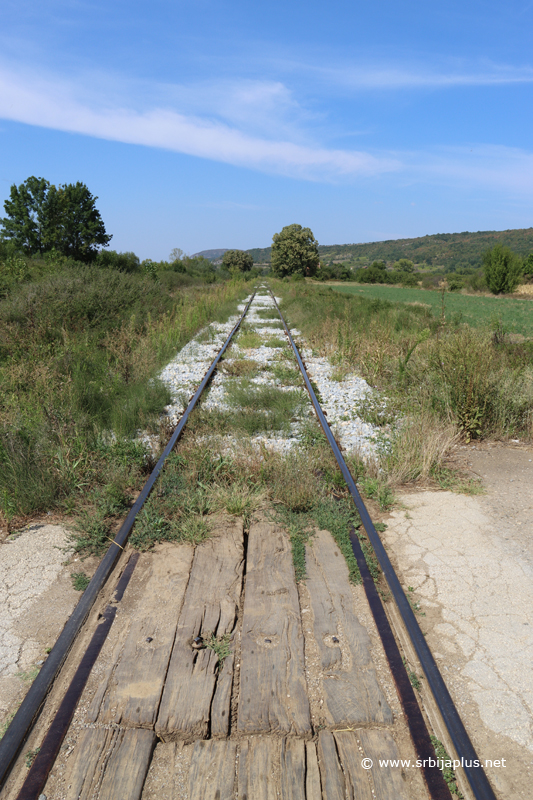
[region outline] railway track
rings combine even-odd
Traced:
[[[137,518],[186,425],[252,306],[254,294],[198,387],[157,464],[0,743],[0,783],[3,797],[38,800],[47,785],[57,798],[190,798],[345,798],[450,798],[449,789],[435,761],[435,749],[388,617],[369,572],[356,530],[349,535],[368,601],[405,717],[399,727],[378,679],[367,633],[358,620],[346,567],[331,536],[320,531],[306,547],[307,577],[304,588],[295,583],[289,535],[267,513],[258,512],[247,530],[239,519],[216,518],[214,536],[197,549],[188,543],[160,545],[154,554],[133,552],[126,544]],[[489,800],[494,794],[479,761],[320,405],[295,342],[274,297],[270,294],[316,415],[340,469],[435,701],[435,717],[463,766],[470,793],[477,800]],[[366,768],[361,764],[407,757],[423,763],[407,776],[397,767]],[[33,761],[27,770],[22,752],[29,746]],[[411,740],[400,745],[402,723]]]

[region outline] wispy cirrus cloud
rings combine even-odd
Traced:
[[[351,181],[388,175],[405,184],[424,183],[463,187],[482,187],[529,195],[533,192],[533,153],[517,148],[485,144],[458,146],[427,146],[416,151],[372,151],[332,148],[314,141],[311,131],[315,129],[313,117],[294,98],[291,92],[281,81],[225,80],[204,81],[186,85],[124,81],[112,75],[89,76],[73,81],[41,76],[0,64],[0,117],[32,125],[126,143],[159,148],[268,173],[315,181]]]
[[[311,64],[304,62],[286,62],[294,71],[311,74],[324,83],[337,86],[351,91],[390,90],[441,89],[463,87],[483,87],[533,83],[533,67],[496,64],[485,62],[480,64],[464,63],[459,64],[442,62],[438,65],[433,62],[424,61],[409,63],[395,61],[374,63],[371,57],[366,60],[351,61],[329,64]]]
[[[127,143],[156,147],[245,167],[312,180],[332,180],[345,176],[373,176],[397,170],[400,166],[395,159],[387,156],[379,157],[363,151],[334,149],[287,139],[263,137],[249,133],[240,126],[219,118],[223,101],[221,95],[207,114],[203,98],[203,115],[187,113],[173,109],[172,92],[167,92],[167,103],[163,105],[161,85],[154,86],[153,94],[160,102],[144,102],[145,108],[139,108],[139,102],[119,102],[116,86],[110,98],[92,88],[87,97],[81,85],[57,79],[45,79],[0,67],[0,117],[33,125]],[[249,82],[244,82],[241,97],[230,93],[230,102],[224,113],[235,122],[244,114],[246,106],[257,107],[269,87],[252,87]],[[187,94],[182,87],[175,87],[174,95]],[[281,93],[279,86],[273,93],[270,86],[270,96]]]

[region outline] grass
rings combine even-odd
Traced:
[[[252,359],[237,358],[235,359],[224,359],[218,369],[225,374],[234,377],[245,377],[252,378],[257,376],[263,367],[256,361]]]
[[[277,362],[269,364],[268,370],[274,379],[275,379],[285,386],[304,386],[302,377],[298,369],[287,363],[284,363],[281,359]]]
[[[271,414],[277,414],[292,417],[301,412],[309,402],[307,396],[300,390],[289,389],[281,391],[278,386],[266,384],[258,386],[244,380],[232,382],[226,389],[227,400],[233,407],[241,409],[249,409],[255,411],[267,411]]]
[[[492,319],[501,320],[505,329],[509,332],[521,334],[526,337],[533,337],[533,304],[531,300],[505,297],[478,296],[446,292],[445,297],[445,313],[448,318],[456,317],[474,327],[484,328],[491,324]],[[359,285],[339,286],[334,289],[344,294],[404,303],[418,303],[427,306],[435,317],[440,317],[442,306],[442,295],[440,291],[372,285],[363,286]]]
[[[426,305],[393,302],[356,293],[346,293],[317,285],[295,286],[276,282],[276,291],[283,296],[283,308],[292,325],[302,330],[308,344],[317,352],[330,358],[340,378],[355,370],[386,399],[384,408],[371,398],[361,401],[359,409],[363,418],[387,432],[379,440],[382,473],[390,484],[427,479],[437,473],[450,446],[460,437],[467,441],[485,436],[529,439],[533,434],[533,342],[512,343],[497,323],[495,330],[471,327],[458,321],[444,321]],[[482,298],[463,298],[474,303]]]
[[[285,341],[279,337],[271,337],[263,342],[263,346],[274,348],[280,348],[285,346]]]
[[[256,309],[256,317],[262,320],[275,320],[280,321],[279,312],[275,309]]]
[[[235,343],[239,348],[246,349],[254,349],[259,348],[262,344],[262,336],[254,330],[243,325],[235,339]]]
[[[0,303],[0,511],[9,523],[13,518],[59,507],[71,514],[75,506],[87,507],[92,491],[113,483],[122,491],[138,487],[150,459],[144,449],[145,466],[119,469],[111,446],[101,447],[102,441],[117,442],[133,437],[140,428],[165,438],[166,432],[159,430],[159,415],[170,398],[168,390],[156,377],[158,371],[194,334],[212,320],[225,320],[248,290],[243,282],[179,287],[170,280],[163,285],[139,276],[91,267],[78,266],[17,286]],[[100,518],[115,514],[113,508],[97,512]]]
[[[203,638],[206,649],[212,650],[217,656],[217,663],[216,668],[218,672],[222,671],[225,659],[231,654],[231,649],[230,645],[231,641],[231,634],[225,634],[218,636],[214,633],[208,631]]]
[[[253,327],[260,330],[264,328],[273,329],[278,329],[283,330],[283,325],[278,316],[278,320],[274,320],[274,319],[262,322],[254,322]]]

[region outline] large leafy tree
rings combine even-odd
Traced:
[[[490,250],[486,251],[483,255],[484,270],[486,282],[491,292],[495,294],[512,292],[517,288],[523,273],[523,263],[521,258],[507,247],[497,244]]]
[[[319,266],[318,244],[309,228],[305,228],[298,224],[293,224],[284,227],[280,233],[274,234],[271,252],[271,262],[272,272],[279,277],[283,277],[294,274],[299,274],[303,276],[314,276]]]
[[[5,202],[4,207],[7,215],[1,222],[3,228],[2,238],[14,241],[16,245],[29,255],[46,252],[54,249],[63,255],[82,261],[90,261],[96,256],[99,246],[106,246],[113,236],[106,234],[104,223],[95,205],[97,199],[82,182],[61,185],[57,187],[42,178],[36,178],[32,176],[19,186],[12,185],[9,199]]]
[[[253,266],[253,257],[245,251],[232,249],[234,250],[227,250],[223,255],[222,262],[222,266],[232,273],[236,274],[250,271]]]
[[[32,176],[19,186],[12,185],[10,191],[10,198],[3,203],[7,217],[0,220],[3,228],[2,238],[13,241],[17,248],[29,255],[36,253],[43,253],[47,248],[47,214],[46,209],[50,184],[45,179]]]
[[[98,198],[93,196],[85,184],[78,182],[74,184],[67,184],[57,187],[51,186],[49,190],[47,211],[48,217],[48,237],[54,248],[64,255],[82,261],[90,261],[96,256],[99,246],[106,246],[113,236],[106,234],[105,226],[99,212],[94,205]]]

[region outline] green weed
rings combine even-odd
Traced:
[[[79,572],[71,573],[72,585],[75,590],[83,592],[88,586],[90,582],[90,578],[83,572]]]
[[[232,377],[245,377],[252,378],[257,376],[262,368],[258,362],[252,359],[236,358],[238,359],[228,359],[223,361],[219,368],[221,372]]]
[[[360,478],[359,485],[366,497],[373,499],[379,504],[381,510],[387,510],[394,504],[394,495],[392,489],[386,482],[379,478],[369,476]]]
[[[458,471],[448,467],[440,466],[431,471],[431,475],[436,481],[442,489],[473,496],[486,492],[480,479],[474,478],[467,478]]]
[[[412,671],[407,663],[405,658],[402,659],[404,665],[411,684],[417,691],[421,691],[421,685],[420,680],[416,673]]]
[[[33,683],[40,671],[40,666],[34,665],[30,669],[26,671],[22,671],[15,673],[15,676],[28,683]]]
[[[36,756],[37,756],[40,751],[40,747],[33,750],[28,750],[25,756],[25,764],[28,769],[30,769]]]
[[[458,787],[454,771],[452,767],[453,761],[448,754],[442,742],[435,736],[431,734],[430,738],[434,748],[436,756],[441,762],[445,764],[444,768],[441,767],[444,780],[447,784],[451,794],[455,795],[461,800],[463,800],[463,796]]]
[[[93,510],[83,510],[78,516],[74,529],[70,535],[71,540],[74,551],[86,555],[92,555],[99,556],[108,548],[112,540],[111,529],[111,522],[105,519]]]
[[[11,712],[0,726],[0,740],[2,739],[10,725],[16,713],[17,708]]]
[[[217,656],[217,663],[216,668],[218,672],[222,671],[225,659],[231,655],[231,634],[225,634],[218,636],[212,632],[208,632],[202,637],[206,648],[212,650]]]

